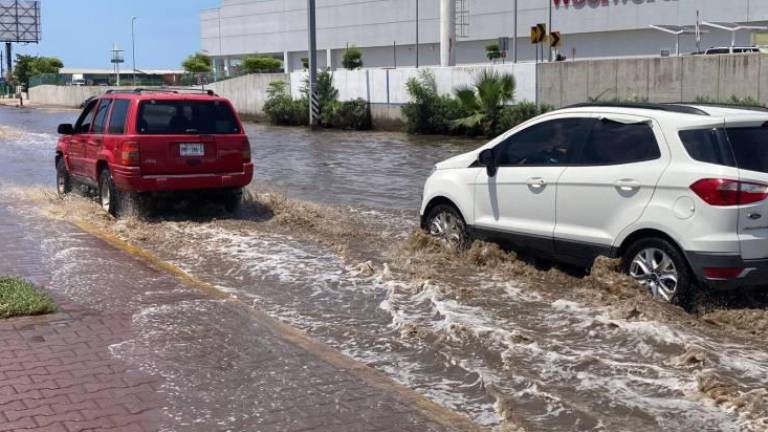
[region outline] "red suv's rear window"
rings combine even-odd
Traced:
[[[154,100],[141,102],[138,115],[137,130],[139,134],[236,134],[240,133],[240,126],[229,104],[221,101]]]

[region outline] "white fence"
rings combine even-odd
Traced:
[[[484,69],[491,69],[501,72],[514,74],[517,85],[515,96],[515,101],[536,101],[536,65],[532,63],[516,64],[473,66],[408,68],[388,69],[339,70],[333,71],[334,85],[339,91],[339,100],[348,100],[361,98],[375,104],[403,104],[409,102],[410,98],[406,90],[406,83],[411,78],[418,77],[424,70],[433,73],[440,94],[451,94],[456,87],[472,84],[476,76]],[[290,73],[291,92],[294,97],[299,97],[307,77],[307,71]]]
[[[417,77],[424,71],[433,72],[440,94],[450,94],[458,86],[472,84],[476,76],[484,69],[493,69],[500,72],[511,73],[515,76],[517,85],[514,101],[529,101],[536,102],[536,65],[532,63],[520,64],[464,66],[385,69],[337,70],[333,72],[334,85],[339,91],[339,100],[348,100],[361,98],[377,105],[381,104],[400,105],[409,102],[410,98],[406,89],[406,83],[410,78]],[[267,99],[267,89],[270,82],[277,80],[289,82],[293,97],[300,97],[306,79],[307,71],[288,74],[252,74],[215,83],[207,87],[230,100],[241,114],[258,115],[263,114],[263,106]],[[30,100],[34,103],[42,105],[77,106],[87,97],[103,93],[108,87],[84,87],[43,85],[30,89]]]

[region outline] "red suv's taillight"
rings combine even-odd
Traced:
[[[729,206],[749,204],[762,201],[768,198],[768,185],[758,183],[744,182],[726,179],[701,179],[689,187],[703,200],[709,204],[715,206]]]
[[[250,143],[247,137],[244,140],[242,152],[242,162],[247,163],[251,161],[251,150]]]
[[[138,142],[132,141],[128,141],[121,144],[120,160],[121,164],[127,166],[135,166],[140,164],[140,159],[139,146]]]

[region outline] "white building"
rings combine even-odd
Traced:
[[[551,10],[551,29],[561,32],[564,42],[559,52],[570,59],[616,56],[653,56],[665,51],[676,54],[677,37],[650,28],[651,25],[695,25],[699,11],[702,21],[768,25],[768,0],[447,0],[456,3],[456,32],[455,59],[458,64],[486,63],[485,46],[501,37],[510,37],[510,51],[506,61],[511,61],[514,36],[518,38],[518,60],[527,61],[536,59],[536,49],[530,42],[530,27],[538,23],[549,23]],[[418,3],[419,65],[440,65],[440,0],[317,0],[318,62],[320,67],[340,67],[343,49],[351,44],[362,49],[365,67],[413,66],[416,62],[416,16]],[[201,12],[202,51],[214,57],[217,71],[228,72],[246,54],[264,54],[287,60],[288,71],[302,68],[301,58],[307,57],[307,27],[306,0],[222,0],[221,7]],[[704,26],[700,45],[703,50],[712,46],[729,46],[732,41],[731,32]],[[760,31],[752,29],[736,31],[736,45],[749,45]],[[697,51],[694,34],[680,36],[680,52]]]

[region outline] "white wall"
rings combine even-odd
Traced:
[[[438,90],[442,94],[451,94],[455,88],[464,85],[471,85],[477,75],[484,69],[490,69],[505,73],[511,73],[515,76],[517,87],[514,101],[536,101],[536,65],[532,63],[480,66],[434,67],[386,69],[339,70],[333,71],[334,85],[339,91],[339,100],[346,100],[361,98],[376,104],[403,104],[408,102],[410,98],[406,90],[406,83],[410,78],[419,77],[422,72],[429,71],[434,74]],[[290,73],[291,88],[293,97],[300,97],[307,73],[302,71]]]
[[[570,58],[574,48],[578,58],[638,55],[657,55],[662,48],[674,49],[674,37],[649,29],[650,24],[695,24],[697,9],[705,21],[768,22],[768,0],[569,0],[569,6],[564,6],[566,0],[560,0],[561,7],[552,7],[552,27],[564,35],[563,53]],[[338,53],[350,43],[362,47],[365,65],[375,67],[393,66],[392,45],[398,45],[398,66],[415,65],[415,2],[411,0],[317,0],[317,11],[319,60],[324,63],[324,50],[329,48]],[[214,56],[239,56],[256,53],[276,55],[281,58],[284,50],[292,53],[307,52],[306,0],[222,0],[221,8],[201,12],[201,47]],[[473,63],[484,61],[484,45],[502,36],[514,36],[514,0],[465,0],[469,10],[469,37],[457,40],[457,63]],[[421,0],[419,13],[420,65],[438,64],[440,52],[434,48],[439,41],[439,13],[437,0]],[[527,39],[531,25],[548,22],[550,0],[518,0],[518,31],[521,59],[532,60],[536,54]],[[712,29],[704,37],[704,46],[730,44],[730,33]],[[694,46],[692,36],[682,37],[683,51],[692,51]],[[749,41],[749,31],[739,33],[738,41],[742,43]],[[293,55],[293,69],[298,68],[300,55]]]

